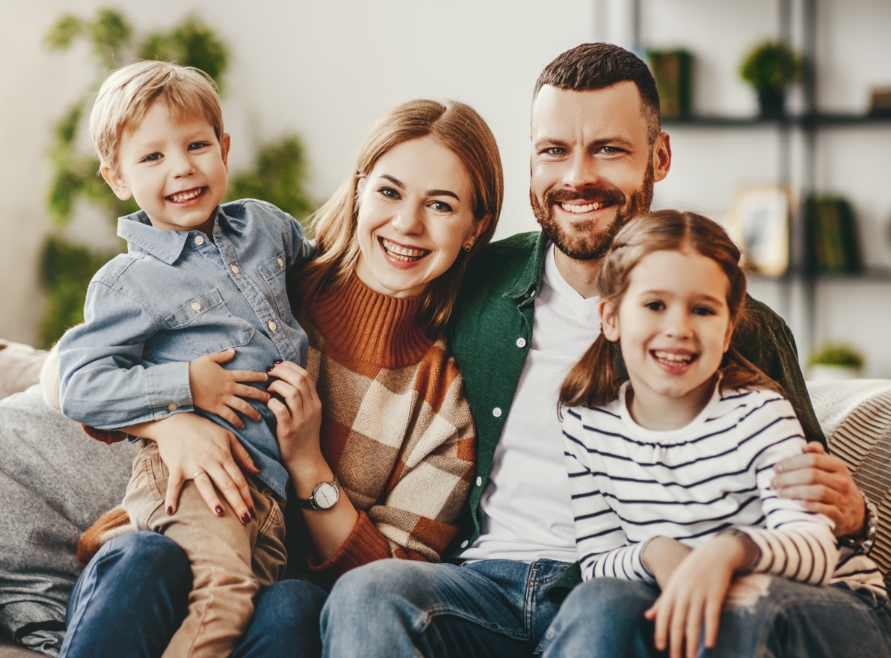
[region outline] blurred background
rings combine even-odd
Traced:
[[[470,103],[488,121],[500,145],[506,178],[506,200],[496,239],[537,227],[528,205],[529,110],[532,88],[540,70],[560,52],[586,41],[606,40],[634,50],[656,70],[674,156],[670,177],[657,185],[654,206],[696,210],[727,224],[747,250],[752,294],[778,311],[792,326],[805,366],[811,359],[851,367],[862,376],[891,378],[891,1],[879,0],[367,0],[316,1],[130,0],[3,0],[0,9],[0,141],[0,338],[44,346],[78,318],[83,290],[93,270],[123,246],[114,235],[115,216],[130,210],[115,205],[96,177],[84,124],[93,94],[109,68],[146,56],[169,58],[207,68],[222,85],[225,128],[232,136],[231,164],[233,195],[266,197],[301,218],[326,199],[348,173],[360,141],[376,116],[395,104],[415,97],[450,98]]]

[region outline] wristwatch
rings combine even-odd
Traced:
[[[295,501],[297,507],[301,509],[326,510],[333,508],[339,500],[340,490],[339,482],[335,476],[332,482],[319,482],[315,487],[310,497],[305,499],[297,497]]]
[[[865,516],[863,529],[859,537],[843,537],[840,541],[841,544],[855,549],[859,547],[864,554],[868,555],[873,547],[876,537],[878,521],[878,510],[876,505],[870,501],[866,494],[861,489],[860,492],[865,504]]]

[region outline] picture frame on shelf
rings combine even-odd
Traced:
[[[782,277],[789,268],[791,210],[793,206],[793,194],[788,186],[775,184],[754,184],[741,187],[736,194],[727,222],[728,230],[743,252],[743,265],[749,270],[768,277]]]

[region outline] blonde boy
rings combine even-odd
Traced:
[[[255,514],[238,519],[230,508],[207,508],[198,487],[213,487],[206,472],[197,471],[183,489],[177,511],[163,505],[169,474],[154,442],[143,440],[123,503],[134,526],[166,534],[187,552],[194,576],[188,616],[164,653],[165,657],[229,655],[251,619],[255,592],[282,577],[286,559],[282,513],[288,475],[280,461],[273,414],[267,409],[266,370],[278,359],[306,365],[307,337],[290,313],[285,286],[286,276],[312,252],[294,218],[266,203],[248,199],[220,205],[227,186],[229,135],[224,132],[218,95],[211,80],[201,70],[147,60],[117,70],[102,84],[90,118],[91,135],[101,161],[100,173],[120,199],[134,198],[141,211],[119,219],[118,234],[128,241],[129,252],[112,260],[96,274],[88,289],[84,324],[69,331],[60,343],[61,406],[65,416],[99,429],[116,430],[189,410],[205,415],[235,433],[261,471],[249,479]],[[218,392],[224,383],[236,393],[224,400]],[[238,413],[252,419],[245,424]]]

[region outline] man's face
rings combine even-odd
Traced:
[[[531,133],[532,143],[530,197],[534,213],[544,232],[564,254],[576,260],[596,260],[603,257],[621,226],[634,217],[649,211],[654,183],[665,178],[670,164],[670,148],[667,134],[662,133],[652,146],[649,142],[647,121],[642,111],[640,95],[634,82],[626,81],[598,90],[577,92],[543,85],[533,105]]]

